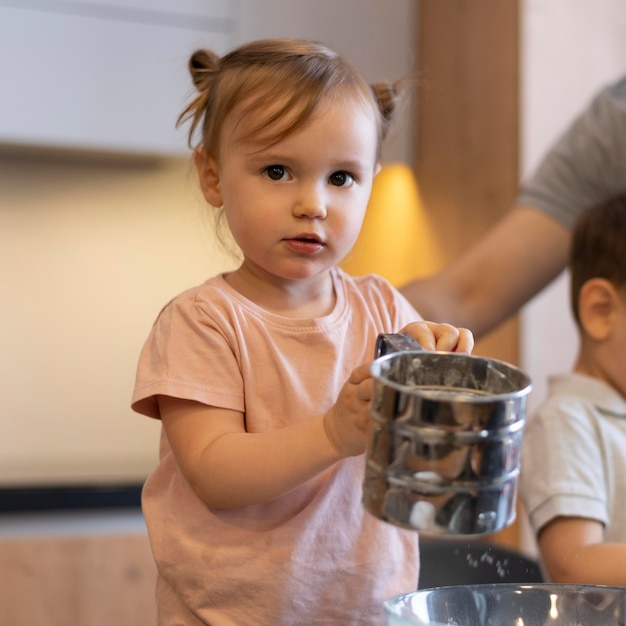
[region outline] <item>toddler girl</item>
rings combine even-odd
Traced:
[[[159,625],[379,625],[383,622],[382,601],[394,595],[415,590],[418,578],[417,534],[374,519],[361,506],[364,457],[371,421],[369,408],[373,387],[369,369],[378,333],[408,331],[427,349],[470,351],[474,342],[468,330],[423,321],[405,299],[384,280],[375,276],[352,278],[336,267],[357,240],[380,158],[381,145],[396,103],[393,85],[369,86],[349,64],[321,44],[298,40],[266,40],[245,45],[220,58],[207,50],[194,53],[189,66],[198,94],[180,118],[191,120],[190,143],[197,131],[201,139],[193,154],[201,188],[208,204],[221,210],[244,258],[238,270],[212,278],[176,297],[160,312],[140,357],[133,400],[134,410],[162,421],[160,462],[143,489],[143,509],[158,570],[157,593]]]

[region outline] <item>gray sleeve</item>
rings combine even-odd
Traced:
[[[626,191],[626,75],[620,81],[601,91],[574,121],[544,157],[533,174],[522,186],[516,204],[536,207],[569,228],[584,210],[593,207],[616,195]]]

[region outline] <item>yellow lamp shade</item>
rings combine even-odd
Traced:
[[[398,287],[416,278],[435,272],[441,265],[436,249],[436,237],[420,199],[417,185],[411,168],[404,163],[386,164],[375,178],[370,199],[360,235],[354,247],[340,265],[349,274],[356,276],[374,273],[385,278]]]

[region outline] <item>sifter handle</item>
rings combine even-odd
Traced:
[[[408,333],[382,333],[378,335],[375,350],[375,359],[390,353],[405,351],[420,351],[423,349],[417,341]]]

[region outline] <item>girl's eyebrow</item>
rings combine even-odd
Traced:
[[[264,162],[280,163],[288,161],[293,160],[293,159],[281,153],[268,151],[261,149],[263,150],[255,150],[248,153],[248,158],[253,161]]]
[[[249,153],[248,157],[252,162],[276,164],[283,164],[292,163],[296,160],[293,156],[289,156],[283,153],[272,151],[270,149],[267,151],[257,151]],[[330,163],[328,169],[335,171],[364,171],[368,169],[368,165],[364,161],[357,159],[348,159],[344,160],[338,159]]]

